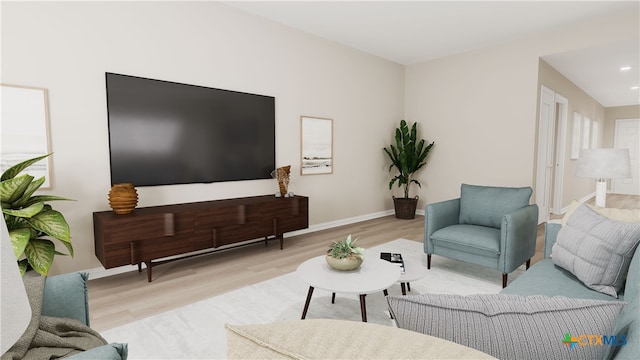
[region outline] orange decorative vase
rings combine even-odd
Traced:
[[[129,183],[123,183],[121,184],[114,184],[111,189],[109,193],[109,203],[115,214],[127,214],[133,212],[138,202],[138,198],[137,191],[133,185]]]

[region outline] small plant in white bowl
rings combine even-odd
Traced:
[[[350,233],[346,238],[335,241],[329,246],[326,257],[327,262],[333,269],[345,271],[354,270],[360,267],[364,259],[364,253],[365,249],[355,245],[358,239],[359,238],[353,239]]]

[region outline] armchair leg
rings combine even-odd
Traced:
[[[430,269],[431,263],[431,254],[428,254],[427,257],[427,269]]]
[[[502,287],[505,288],[507,284],[507,280],[508,274],[504,273],[502,275]]]
[[[530,266],[531,262],[531,259],[528,259],[526,262],[526,270],[528,270]]]

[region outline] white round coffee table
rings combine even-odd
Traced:
[[[382,291],[386,293],[386,289],[399,280],[400,274],[400,269],[395,265],[386,261],[373,257],[366,257],[360,268],[352,271],[339,271],[332,268],[326,263],[325,256],[323,255],[308,260],[299,265],[296,272],[301,279],[309,285],[309,289],[301,319],[305,319],[312,295],[315,288],[319,288],[332,292],[332,304],[335,300],[335,293],[340,293],[355,294],[359,295],[361,308],[362,321],[367,322],[366,311],[366,304],[365,300],[366,294]]]

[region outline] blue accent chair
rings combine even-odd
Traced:
[[[462,184],[459,198],[427,205],[425,211],[425,227],[424,250],[427,256],[429,270],[431,265],[431,255],[434,254],[467,262],[494,268],[502,272],[502,287],[506,287],[508,274],[524,263],[529,269],[531,257],[535,254],[538,214],[538,206],[529,202],[532,192],[531,186],[518,188],[481,186]]]

